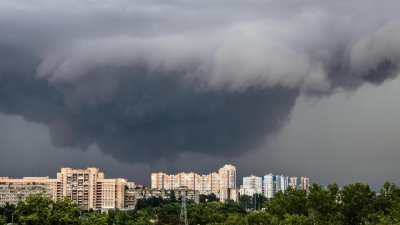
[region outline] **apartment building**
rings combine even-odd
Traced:
[[[294,176],[290,177],[289,187],[290,186],[293,188],[297,188],[298,186],[298,178],[295,176]]]
[[[305,190],[308,195],[309,191],[309,178],[305,177],[301,177],[301,182],[300,186],[301,190]]]
[[[282,175],[272,175],[271,173],[269,174],[264,176],[263,179],[263,195],[268,198],[272,198],[276,192],[278,192],[280,189],[283,193],[286,190],[289,184],[288,179],[289,181],[289,178]]]
[[[33,185],[42,187],[44,189],[50,189],[51,191],[51,195],[53,200],[56,200],[62,198],[62,189],[61,180],[55,179],[51,179],[47,176],[45,177],[24,177],[21,179],[14,179],[11,177],[0,177],[0,185],[11,185],[15,187],[20,186],[21,188],[25,186]]]
[[[289,179],[286,175],[286,177],[282,175],[280,175],[279,178],[279,190],[282,190],[282,193],[283,191],[284,193],[287,188],[289,183]]]
[[[276,179],[280,177],[279,176],[273,175],[271,173],[269,174],[264,176],[263,179],[263,195],[268,198],[272,198],[279,188],[279,179]]]
[[[99,171],[99,168],[91,167],[85,170],[68,168],[61,168],[61,172],[57,173],[57,179],[51,179],[48,177],[25,177],[21,179],[14,179],[10,177],[0,177],[0,185],[40,185],[45,188],[45,187],[50,189],[53,200],[61,199],[65,196],[73,200],[73,202],[85,209],[96,208],[102,209],[119,208],[124,208],[125,191],[125,187],[128,183],[126,179],[120,178],[106,179],[104,173]]]
[[[240,189],[240,195],[247,195],[251,196],[255,194],[262,194],[262,177],[252,175],[248,177],[243,177],[243,184],[241,188]]]
[[[52,196],[52,190],[51,190],[49,185],[42,185],[20,184],[15,185],[11,184],[8,184],[6,185],[0,185],[0,206],[5,206],[8,201],[9,204],[18,205],[19,200],[20,201],[25,201],[26,199],[29,195],[33,195],[41,193],[43,196],[50,197]]]
[[[164,190],[162,189],[170,190],[174,190],[182,187],[186,187],[191,190],[199,191],[200,194],[209,194],[214,193],[219,197],[221,201],[225,201],[230,199],[236,201],[237,196],[236,183],[236,168],[231,165],[226,165],[219,169],[218,173],[213,172],[207,175],[200,175],[196,173],[191,172],[187,173],[182,172],[175,175],[169,175],[161,172],[159,173],[151,173],[151,188],[155,189]]]

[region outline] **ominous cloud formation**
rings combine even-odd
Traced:
[[[28,120],[48,126],[54,145],[61,147],[86,147],[94,143],[104,152],[124,162],[159,160],[185,152],[203,153],[213,155],[239,155],[257,148],[266,141],[268,136],[278,131],[287,120],[299,93],[328,94],[338,88],[353,90],[367,81],[378,85],[397,74],[400,62],[400,21],[397,10],[400,6],[399,1],[338,1],[327,3],[316,1],[288,1],[284,3],[273,1],[161,1],[38,1],[34,3],[0,0],[0,109],[2,113],[21,115]]]

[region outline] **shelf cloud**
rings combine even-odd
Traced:
[[[0,0],[0,113],[24,116],[26,120],[47,126],[54,146],[66,148],[79,147],[83,149],[96,143],[101,151],[123,162],[153,162],[174,157],[185,152],[222,156],[239,156],[255,150],[266,143],[271,135],[276,134],[288,120],[298,95],[303,94],[326,96],[337,90],[353,91],[365,83],[379,84],[397,76],[400,60],[400,18],[397,11],[400,6],[399,1],[337,1],[326,3],[318,1],[214,1],[90,1],[36,1],[35,3]]]

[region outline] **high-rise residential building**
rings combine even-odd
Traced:
[[[220,200],[223,201],[231,199],[236,201],[236,168],[231,165],[226,165],[219,169],[218,173],[211,173],[207,175],[200,175],[196,173],[184,173],[184,172],[173,175],[168,175],[164,173],[151,173],[151,188],[163,190],[164,189],[168,190],[172,190],[183,187],[186,187],[190,190],[198,190],[202,194],[208,194],[213,193],[219,196]]]
[[[263,192],[264,196],[268,198],[272,198],[277,191],[278,191],[280,186],[279,183],[279,176],[275,175],[272,175],[271,173],[269,174],[264,176],[263,179]]]
[[[262,194],[262,177],[251,175],[251,176],[243,178],[243,184],[241,188],[240,189],[240,194],[243,195],[247,195],[251,196],[255,194]]]
[[[61,199],[65,196],[71,199],[75,203],[85,209],[96,208],[100,208],[104,209],[111,208],[124,208],[125,188],[128,180],[121,178],[106,179],[103,172],[99,172],[99,168],[90,167],[85,170],[68,168],[61,168],[61,172],[57,173],[57,179],[49,179],[49,177],[25,177],[21,179],[14,179],[10,177],[0,177],[0,185],[42,185],[48,187],[52,191],[53,200]]]
[[[291,186],[293,188],[297,188],[298,182],[298,178],[296,176],[292,176],[291,178],[290,176],[290,181],[289,186]]]
[[[307,195],[309,192],[309,178],[305,177],[301,177],[301,182],[300,186],[302,190],[306,190]]]
[[[243,188],[252,189],[262,189],[262,178],[258,176],[250,175],[252,176],[247,177],[243,177]]]
[[[288,184],[288,179],[287,175],[286,177],[282,175],[280,176],[279,177],[279,190],[282,190],[282,192],[285,192],[286,188],[287,190]]]
[[[272,198],[276,192],[278,192],[280,189],[283,193],[286,190],[289,184],[288,182],[289,178],[282,175],[272,175],[270,172],[270,174],[263,176],[263,195],[268,198]]]
[[[237,200],[236,179],[236,169],[234,166],[230,165],[225,165],[225,166],[219,169],[220,184],[219,187],[219,197],[222,202],[224,202],[227,200],[232,200],[236,201]]]

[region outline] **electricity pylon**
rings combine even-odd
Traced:
[[[183,222],[184,220],[185,225],[188,225],[187,213],[186,202],[186,193],[187,192],[183,191],[181,193],[182,204],[181,208],[181,212],[180,217]]]

